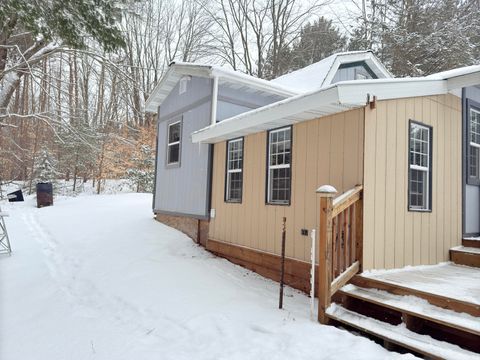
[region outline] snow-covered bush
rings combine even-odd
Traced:
[[[40,182],[47,183],[55,183],[58,174],[56,169],[57,163],[53,155],[49,151],[47,147],[43,147],[40,152],[34,163],[34,179],[36,183]]]
[[[155,161],[155,154],[151,147],[147,145],[142,145],[136,155],[131,159],[132,165],[127,171],[126,174],[129,182],[134,189],[136,189],[136,192],[152,192],[153,190]]]

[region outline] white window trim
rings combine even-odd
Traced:
[[[287,126],[278,129],[272,130],[268,133],[268,149],[267,168],[268,166],[267,173],[267,203],[274,205],[286,205],[290,204],[291,196],[291,186],[292,174],[290,170],[290,196],[289,200],[285,201],[273,200],[271,198],[271,175],[272,171],[271,170],[287,168],[291,168],[291,164],[292,158],[291,159],[292,147],[292,126]],[[284,131],[286,130],[290,130],[290,163],[288,164],[274,165],[270,165],[271,155],[271,134]]]
[[[470,146],[474,146],[475,147],[480,148],[480,143],[477,143],[473,141],[470,139]],[[480,111],[477,110],[473,108],[471,108],[469,109],[471,113],[475,113],[480,116]],[[470,129],[470,137],[471,139],[471,135],[472,131],[471,129],[472,123],[472,114],[470,114],[470,125],[469,123]],[[476,133],[475,133],[475,134],[479,135]]]
[[[468,128],[469,144],[470,148],[480,149],[480,144],[472,140],[472,122],[473,112],[480,117],[480,111],[470,105],[468,108]],[[467,182],[469,185],[471,180],[480,181],[480,156],[476,162],[476,175],[471,175],[471,166],[472,166],[471,162],[472,150],[468,148],[467,170],[468,168],[467,175]],[[477,186],[479,184],[474,184]],[[474,134],[478,135],[477,133]]]
[[[238,138],[240,139],[236,139],[227,141],[227,155],[226,168],[227,172],[226,187],[225,200],[226,202],[239,203],[242,201],[243,193],[243,176],[242,179],[242,194],[240,198],[241,199],[234,199],[230,198],[230,174],[235,173],[242,173],[243,171],[243,148],[244,144],[243,142],[243,138]],[[231,150],[230,149],[230,144],[236,143],[237,142],[241,142],[242,144],[242,148],[241,152],[242,156],[241,162],[242,160],[242,167],[239,169],[229,169],[229,162],[230,160],[229,155]]]
[[[432,145],[431,142],[431,128],[427,126],[413,122],[409,124],[409,141],[411,141],[411,130],[415,127],[426,129],[428,132],[427,161],[427,167],[411,164],[410,154],[413,153],[409,148],[409,169],[414,170],[425,172],[427,175],[426,184],[425,203],[425,207],[411,205],[409,200],[409,210],[420,211],[428,212],[431,211],[430,202],[430,180],[429,175],[431,160],[431,153],[430,149]],[[413,151],[416,154],[425,155],[424,153]],[[409,194],[408,192],[409,199],[411,194],[409,188]],[[411,180],[409,176],[409,183]]]
[[[181,144],[182,136],[182,122],[183,121],[179,120],[168,124],[167,129],[167,166],[172,166],[179,165],[180,163]],[[170,130],[172,126],[176,125],[179,124],[180,128],[179,140],[178,141],[170,142]],[[179,148],[178,161],[174,162],[170,162],[170,147],[175,145],[179,144]]]
[[[182,77],[179,82],[179,95],[181,95],[185,93],[187,91],[188,83],[191,79],[191,76],[187,75]]]

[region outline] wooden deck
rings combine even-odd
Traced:
[[[480,359],[480,269],[448,263],[437,265],[412,267],[384,271],[370,272],[355,276],[350,283],[339,290],[333,298],[334,302],[326,312],[332,323],[356,330],[378,341],[388,348],[394,350],[410,351],[417,355],[429,358],[462,359]]]
[[[452,263],[444,263],[439,265],[410,267],[385,271],[363,273],[362,277],[383,282],[389,284],[396,285],[410,289],[424,292],[473,304],[480,305],[480,269],[476,268],[459,265]]]

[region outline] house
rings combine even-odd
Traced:
[[[281,279],[282,231],[285,219],[286,235],[285,283],[304,291],[310,291],[311,228],[318,232],[316,283],[319,301],[318,316],[320,322],[338,324],[373,336],[393,350],[397,345],[426,357],[467,358],[480,351],[480,335],[477,324],[480,317],[479,304],[409,288],[408,272],[401,285],[385,280],[376,283],[367,277],[353,277],[363,270],[402,268],[407,265],[428,265],[447,261],[480,267],[479,240],[462,240],[479,234],[478,154],[480,66],[472,66],[423,78],[405,79],[375,79],[337,82],[233,117],[194,132],[191,141],[214,144],[211,209],[207,250],[275,280]],[[445,324],[442,315],[431,316],[439,308],[446,307],[454,313],[466,312],[478,320],[466,328],[459,314]],[[445,280],[436,276],[424,282],[426,290],[430,288],[428,281],[443,281],[453,288],[463,280],[458,268],[450,267]],[[432,309],[414,312],[399,294],[413,296],[427,301]],[[462,347],[446,356],[445,341]],[[239,190],[232,195],[229,190],[234,182]],[[480,289],[477,284],[467,290],[477,294]],[[395,327],[404,323],[407,335]],[[438,341],[432,349],[431,336]],[[393,293],[388,296],[378,290]],[[411,338],[419,339],[412,345]]]
[[[342,193],[359,184],[364,185],[364,269],[401,267],[407,265],[431,264],[447,260],[450,247],[460,244],[463,235],[478,235],[478,196],[469,196],[469,202],[462,202],[462,188],[471,193],[473,179],[462,180],[462,162],[467,158],[462,155],[463,138],[472,127],[465,124],[476,120],[475,100],[478,95],[478,66],[460,70],[462,75],[452,72],[421,78],[345,81],[292,97],[231,118],[193,133],[192,141],[215,144],[212,185],[212,217],[208,239],[279,255],[280,221],[287,217],[287,258],[308,262],[310,250],[310,239],[301,231],[318,228],[319,204],[314,194],[319,185],[330,184]],[[242,190],[236,198],[230,198],[228,185],[234,181],[226,168],[227,147],[230,158],[240,156],[242,179]],[[410,146],[420,147],[417,140],[426,146],[421,153],[413,152],[409,157]],[[429,139],[415,139],[412,132],[418,132]],[[478,147],[468,144],[474,154]],[[462,92],[465,105],[462,116]],[[239,146],[242,151],[237,155],[235,151]],[[471,173],[478,167],[473,163]]]
[[[298,72],[285,75],[272,81],[263,80],[221,67],[203,64],[173,63],[154,89],[146,102],[146,111],[158,114],[158,130],[153,208],[156,219],[184,232],[197,242],[206,245],[210,215],[213,146],[206,144],[193,144],[189,138],[192,133],[205,127],[242,113],[267,105],[316,88],[346,79],[388,78],[392,76],[369,50],[335,54],[301,71],[306,78],[302,86],[295,86],[296,81],[289,80]]]
[[[198,72],[172,76],[176,81],[161,80],[170,84],[152,95],[152,109],[159,104],[159,130],[157,156],[157,176],[154,211],[158,220],[172,224],[216,254],[274,280],[279,280],[282,248],[282,232],[285,226],[285,283],[304,291],[310,291],[311,231],[317,232],[316,293],[319,299],[319,321],[326,323],[331,319],[372,334],[371,330],[362,329],[361,322],[354,324],[350,312],[342,319],[330,306],[332,299],[349,306],[363,301],[355,310],[367,309],[368,316],[378,312],[380,299],[374,301],[371,309],[365,306],[375,294],[361,300],[341,289],[348,281],[405,295],[412,295],[404,288],[353,277],[363,270],[403,268],[408,265],[427,265],[452,260],[459,263],[480,267],[480,251],[463,248],[461,244],[480,247],[480,241],[471,239],[480,235],[480,64],[417,78],[393,78],[371,52],[353,52],[334,55],[320,62],[267,82],[228,72],[228,86],[225,80],[211,78],[214,67],[197,80],[205,82],[208,101],[204,115],[193,109],[194,100],[179,96],[180,83],[187,75],[196,98],[202,96],[193,87]],[[379,319],[388,318],[395,311],[395,321],[406,321],[408,330],[419,330],[418,324],[427,323],[434,337],[448,337],[450,333],[462,332],[453,342],[472,351],[479,351],[480,331],[446,324],[419,313],[406,316],[404,310],[387,304]],[[417,291],[413,294],[439,306],[480,317],[479,306]],[[181,150],[173,152],[181,155],[172,170],[168,163],[170,147],[175,141],[168,143],[173,114],[183,114]],[[413,346],[405,339],[405,347],[429,356],[436,356],[427,343]],[[182,225],[190,215],[195,215],[200,240]],[[233,107],[243,102],[247,94],[253,95],[249,106]],[[389,342],[388,329],[375,335]],[[196,181],[204,185],[191,192]],[[164,217],[171,212],[177,221]],[[172,111],[172,103],[183,102]],[[200,210],[194,213],[186,206]],[[180,65],[197,69],[196,65]],[[174,65],[168,72],[176,72]]]
[[[210,65],[179,63],[172,63],[146,102],[146,112],[158,113],[158,129],[153,210],[157,219],[184,232],[197,242],[205,245],[208,235],[208,224],[210,209],[211,177],[213,146],[206,144],[195,144],[191,142],[190,134],[197,130],[238,114],[287,98],[298,93],[284,87],[237,72]]]

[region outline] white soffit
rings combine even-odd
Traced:
[[[221,84],[234,88],[246,88],[251,89],[256,92],[268,95],[275,95],[283,97],[288,97],[299,94],[298,93],[283,86],[274,83],[232,70],[224,69],[219,67],[201,64],[189,63],[172,63],[167,71],[160,81],[153,90],[146,102],[146,107],[145,111],[156,113],[161,104],[170,93],[182,77],[186,75],[211,78],[218,77]]]
[[[390,79],[358,80],[338,83],[322,89],[293,97],[238,115],[192,133],[192,141],[198,143],[214,143],[282,126],[310,120],[356,108],[364,107],[373,96],[380,100],[444,94],[448,93],[447,81],[435,79],[416,78],[408,78],[404,79]]]

